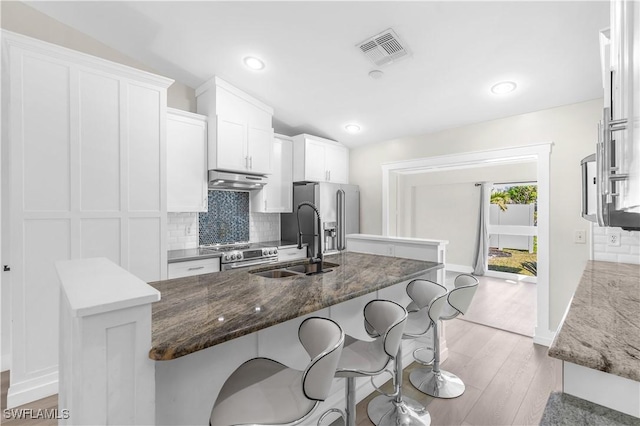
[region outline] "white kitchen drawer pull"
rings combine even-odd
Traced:
[[[204,269],[204,266],[197,266],[199,267],[193,267],[187,269],[190,271],[195,270]]]

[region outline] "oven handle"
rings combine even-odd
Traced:
[[[224,265],[225,269],[235,269],[252,266],[260,265],[270,263],[277,263],[278,259],[276,258],[271,258],[273,259],[255,261],[253,262],[242,262],[238,263],[226,264]]]

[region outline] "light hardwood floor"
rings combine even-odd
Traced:
[[[406,395],[426,405],[431,415],[433,425],[538,425],[550,392],[561,389],[561,361],[547,357],[547,348],[532,344],[532,338],[456,319],[445,323],[449,356],[441,367],[459,376],[466,385],[466,391],[461,397],[453,399],[435,399],[419,392],[409,383],[408,374],[418,366],[414,363],[405,368],[403,390]],[[4,420],[4,414],[0,423],[12,426],[35,426],[56,425],[56,420]],[[57,409],[57,396],[52,396],[18,408]],[[374,393],[357,405],[357,425],[372,425],[366,414],[366,403],[378,394]],[[6,407],[6,395],[10,375],[5,371],[2,375],[2,408]],[[382,387],[387,391],[391,391],[391,383]]]
[[[550,393],[562,389],[562,364],[559,360],[547,357],[547,347],[533,345],[532,338],[456,319],[445,323],[449,355],[442,368],[459,376],[466,385],[466,391],[462,396],[452,399],[436,399],[420,393],[409,383],[408,374],[415,368],[421,367],[414,363],[405,368],[403,390],[406,395],[424,404],[429,411],[434,425],[538,425]],[[366,404],[378,394],[374,393],[357,405],[357,425],[372,425],[366,414]],[[390,382],[382,388],[391,391]]]
[[[533,337],[536,320],[537,295],[535,283],[519,282],[509,282],[503,279],[482,276],[478,276],[480,283],[477,291],[467,313],[461,319],[531,337]],[[457,273],[447,272],[446,281],[452,283]]]

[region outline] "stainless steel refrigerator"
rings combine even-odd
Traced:
[[[281,238],[285,241],[297,241],[298,233],[297,210],[299,204],[306,201],[314,204],[320,212],[322,229],[320,231],[324,253],[328,254],[346,249],[346,242],[345,235],[359,232],[359,187],[354,185],[323,183],[306,183],[294,184],[293,193],[293,213],[281,213]],[[306,234],[302,240],[308,244],[310,256],[317,254],[317,239],[309,234],[318,234],[317,222],[313,209],[304,206],[299,212],[301,233]]]

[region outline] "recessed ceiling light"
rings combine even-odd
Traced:
[[[253,70],[260,70],[264,69],[265,65],[260,59],[253,57],[249,56],[244,58],[244,62],[247,67]]]
[[[383,71],[377,70],[373,70],[368,73],[370,78],[376,80],[382,78],[384,75]]]
[[[509,93],[515,90],[517,86],[515,82],[509,81],[505,81],[497,83],[491,87],[491,92],[494,94],[500,95]]]
[[[348,124],[345,126],[345,130],[350,133],[358,133],[361,129],[361,127],[359,125],[355,124]]]

